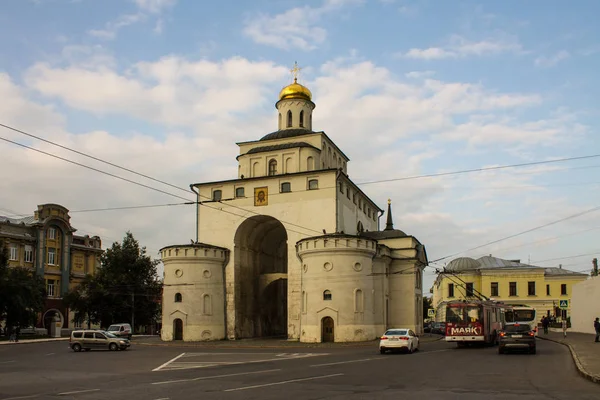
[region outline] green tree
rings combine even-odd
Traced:
[[[428,310],[433,307],[432,303],[432,299],[429,297],[423,297],[423,315],[424,319],[428,319]]]
[[[0,242],[0,321],[4,320],[6,327],[17,326],[25,327],[35,324],[38,314],[44,309],[46,293],[44,281],[42,278],[32,273],[29,269],[21,267],[9,268],[7,250],[3,242]]]
[[[157,260],[153,260],[147,255],[145,247],[141,247],[130,232],[127,232],[122,243],[116,242],[102,254],[101,267],[95,276],[88,278],[64,297],[69,307],[75,314],[75,320],[79,322],[98,323],[104,328],[113,323],[128,322],[137,326],[142,325],[150,325],[155,322],[159,312],[159,301],[161,294],[161,284],[157,276]]]

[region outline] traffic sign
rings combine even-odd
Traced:
[[[569,303],[568,305],[569,301],[567,300],[560,300],[559,305],[560,308],[563,309],[568,309]]]
[[[436,311],[435,313],[435,309],[430,308],[429,310],[428,308],[428,317],[435,317]]]

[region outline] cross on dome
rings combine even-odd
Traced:
[[[294,66],[290,71],[291,72],[293,76],[294,82],[297,82],[297,80],[299,73],[303,68],[299,67],[297,61],[295,61]]]

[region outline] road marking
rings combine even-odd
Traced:
[[[56,353],[49,353],[47,354],[45,355],[47,356],[53,355]]]
[[[152,370],[152,372],[158,371],[163,368],[167,366],[178,359],[184,356],[186,354],[184,353],[181,354],[170,360],[158,367]]]
[[[60,396],[74,394],[85,393],[98,391],[101,389],[87,389],[89,390],[84,390],[74,391],[59,393],[58,395]]]
[[[157,382],[153,382],[152,385],[170,384],[171,383],[187,382],[203,380],[219,378],[245,375],[258,374],[272,372],[281,371],[281,369],[273,369],[269,370],[255,371],[250,372],[238,373],[221,375],[213,376],[200,377],[188,379],[174,380]]]
[[[420,351],[416,354],[428,354],[433,353],[444,352],[454,350],[452,349],[443,349],[441,350],[425,351],[426,352]]]
[[[369,358],[365,359],[361,359],[338,362],[335,362],[322,364],[310,365],[310,367],[317,367],[333,365],[343,364],[361,362],[373,360],[379,360],[382,358]]]
[[[251,353],[274,357],[256,360],[240,361],[189,361],[191,358],[203,355],[230,355],[251,354],[249,353],[183,353],[183,354],[154,369],[153,371],[194,369],[230,365],[234,365],[271,362],[276,361],[295,360],[304,358],[329,355],[329,353],[297,353],[293,354],[289,353],[281,353],[274,356],[269,353]],[[282,357],[283,354],[287,354],[288,356]],[[182,360],[178,361],[179,357]],[[181,361],[185,359],[186,361]]]
[[[4,400],[13,400],[24,399],[28,399],[33,398],[41,396],[37,394],[36,395],[20,396],[16,397],[12,397],[3,399]]]
[[[158,400],[170,400],[170,398],[158,398],[160,399],[155,399]]]
[[[16,361],[15,360],[12,360],[8,361],[1,361],[0,364],[12,363]]]
[[[311,380],[322,379],[338,376],[344,375],[343,373],[334,374],[321,376],[305,378],[276,382],[265,384],[249,386],[235,388],[224,390],[225,392],[245,390],[257,388],[264,387],[279,385],[290,383],[305,381]]]

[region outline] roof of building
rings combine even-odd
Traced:
[[[392,230],[376,231],[365,231],[360,233],[360,236],[364,236],[373,239],[377,240],[397,238],[409,237],[406,233],[400,230],[396,229],[390,229]]]
[[[325,133],[321,132],[313,131],[309,129],[299,128],[293,129],[284,129],[273,132],[266,135],[261,138],[260,141],[270,140],[277,139],[281,139],[300,136],[317,133]]]
[[[565,275],[574,276],[587,276],[587,274],[556,267],[541,267],[523,263],[518,260],[508,260],[490,256],[482,256],[476,260],[469,257],[461,257],[453,260],[446,266],[446,270],[458,272],[486,270],[511,269],[534,269],[543,270],[546,276],[561,276]]]
[[[257,153],[274,151],[278,150],[294,148],[303,148],[308,147],[313,148],[319,150],[319,149],[312,145],[308,143],[304,142],[291,142],[293,143],[288,143],[266,146],[262,146],[254,148],[249,150],[246,154],[253,154]]]
[[[34,223],[38,222],[38,220],[36,220],[34,216],[29,216],[21,218],[12,218],[4,216],[0,216],[0,223],[5,222],[7,222],[13,224],[19,224],[30,225]]]
[[[476,260],[472,258],[468,257],[461,257],[451,261],[446,267],[447,270],[456,272],[470,270],[476,270],[480,268],[480,263]]]
[[[280,92],[279,96],[280,100],[291,99],[302,99],[310,101],[312,98],[312,94],[310,90],[306,87],[298,83],[296,77],[293,83],[284,87]]]
[[[587,276],[587,274],[582,272],[572,271],[557,267],[547,267],[549,268],[544,268],[545,270],[545,275],[550,276],[562,276],[566,275],[573,276]]]

